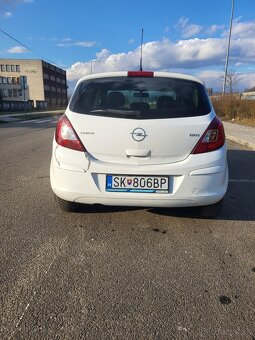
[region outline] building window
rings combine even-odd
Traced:
[[[6,72],[10,72],[11,70],[10,65],[6,65]]]
[[[12,77],[12,82],[13,84],[17,84],[18,82],[17,81],[17,77]]]
[[[20,65],[16,65],[16,72],[20,72]]]
[[[7,84],[7,78],[6,77],[2,77],[2,82],[3,84]]]
[[[15,65],[11,65],[11,71],[14,72],[15,72],[16,68],[15,69]]]
[[[55,76],[50,76],[50,80],[53,81],[55,81]]]
[[[17,97],[17,89],[13,89],[13,97]]]
[[[4,72],[5,72],[5,65],[1,64],[1,71]]]
[[[65,84],[66,83],[64,78],[63,80],[62,78],[62,84]]]
[[[7,78],[7,83],[10,84],[12,84],[12,78],[10,77]]]
[[[22,97],[22,90],[20,89],[18,89],[18,97]]]
[[[2,84],[2,77],[0,77],[0,84]]]
[[[8,89],[8,97],[12,97],[12,90],[10,89]]]
[[[8,93],[7,89],[3,89],[2,92],[3,97],[8,97]]]
[[[46,73],[43,74],[44,79],[48,79],[47,80],[49,79],[49,75]]]

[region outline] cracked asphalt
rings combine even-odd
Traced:
[[[33,122],[0,124],[0,183],[1,187],[0,204],[0,264],[1,316],[0,339],[195,339],[251,340],[255,338],[255,153],[234,143],[228,142],[230,176],[229,187],[222,212],[216,220],[199,219],[191,209],[156,209],[105,207],[86,207],[77,213],[64,213],[58,208],[50,188],[49,177],[50,154],[55,121]]]

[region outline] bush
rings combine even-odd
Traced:
[[[220,118],[227,120],[251,121],[255,121],[255,101],[249,100],[241,99],[239,95],[228,95],[222,96],[218,95],[220,96],[211,97],[212,102],[216,113]]]

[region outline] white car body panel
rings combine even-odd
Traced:
[[[74,113],[67,109],[66,113],[79,137],[86,148],[88,153],[94,158],[104,162],[125,164],[143,165],[172,163],[181,161],[187,158],[210,122],[215,115],[214,112],[208,115],[193,118],[148,120],[141,121],[133,119],[114,118],[93,116]],[[140,142],[135,141],[130,134],[137,128],[142,128],[147,134],[146,138]],[[189,136],[194,135],[194,137]]]

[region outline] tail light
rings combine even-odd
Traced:
[[[75,131],[66,115],[63,115],[59,120],[56,127],[55,138],[56,142],[60,145],[67,148],[79,151],[86,151],[86,150],[84,146]]]
[[[225,141],[225,137],[224,128],[222,123],[219,118],[215,117],[209,125],[204,133],[192,151],[192,154],[196,154],[214,151],[220,148],[224,145]]]

